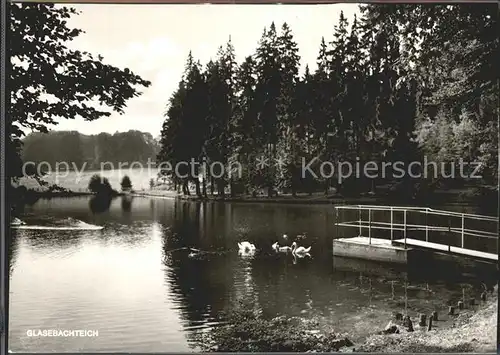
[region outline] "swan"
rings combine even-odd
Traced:
[[[311,249],[311,246],[310,246],[307,248],[300,246],[302,247],[297,247],[297,243],[295,242],[293,242],[292,245],[292,253],[297,255],[300,254],[308,254]]]
[[[252,252],[256,250],[255,245],[246,241],[244,241],[240,243],[238,241],[238,246],[240,251],[243,252]]]
[[[280,247],[278,243],[279,242],[275,242],[272,246],[273,249],[277,252],[287,252],[292,250],[292,248],[288,246],[286,246]]]

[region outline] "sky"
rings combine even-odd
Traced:
[[[237,61],[241,63],[245,57],[254,53],[264,29],[274,21],[278,30],[285,21],[291,27],[301,58],[301,70],[307,63],[312,71],[315,67],[322,36],[327,42],[331,40],[341,9],[349,20],[358,12],[358,4],[301,5],[164,5],[106,4],[79,4],[73,6],[82,13],[70,19],[67,25],[86,31],[69,44],[70,47],[103,56],[105,62],[123,69],[128,68],[153,84],[148,88],[141,88],[143,95],[129,100],[123,115],[116,114],[89,123],[79,119],[64,120],[51,129],[62,130],[76,130],[84,134],[111,133],[127,131],[133,129],[151,133],[154,137],[158,137],[165,119],[163,115],[169,98],[178,86],[190,49],[195,58],[205,64],[216,55],[218,47],[225,44],[230,37],[235,49]]]

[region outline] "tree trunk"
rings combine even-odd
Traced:
[[[224,180],[221,179],[217,182],[218,194],[223,200],[225,197],[225,190],[224,192],[225,185]]]
[[[190,196],[189,185],[189,180],[185,179],[183,182],[183,189],[184,195]]]
[[[210,186],[211,196],[215,195],[214,194],[214,179],[211,175],[210,180]]]
[[[229,182],[230,188],[230,193],[231,197],[235,197],[235,189],[234,182],[232,178],[231,177]]]
[[[202,184],[202,191],[203,197],[207,198],[207,190],[206,177],[203,177]]]
[[[198,178],[195,178],[194,181],[195,182],[196,194],[199,197],[203,196],[202,195],[200,186],[200,182]]]

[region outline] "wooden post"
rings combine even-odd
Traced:
[[[455,307],[451,306],[449,308],[448,314],[450,315],[454,315],[454,313]]]
[[[420,316],[419,325],[421,327],[425,327],[426,325],[426,316],[425,314],[421,314]]]
[[[410,317],[407,314],[404,318],[403,323],[403,325],[407,327],[408,332],[412,332],[414,331],[413,324]]]
[[[481,295],[481,299],[482,301],[486,301],[487,297],[486,296],[486,292],[483,292]]]
[[[438,313],[439,312],[435,311],[432,313],[432,316],[433,320],[437,321],[438,319]]]
[[[427,330],[430,331],[432,330],[433,317],[432,314],[429,318],[429,321]]]
[[[369,221],[368,220],[369,225],[369,243],[371,246],[371,209],[368,209],[368,211],[369,217],[368,215]]]
[[[407,210],[404,210],[404,247],[406,250],[407,233],[407,224],[406,226],[407,220]]]
[[[457,304],[458,309],[460,309],[460,310],[464,309],[464,305],[463,301],[458,301]]]
[[[393,227],[393,207],[391,207],[390,210],[391,212],[390,217],[390,221],[391,237],[391,243],[393,240],[393,236],[394,232]]]
[[[462,214],[461,225],[461,246],[463,250],[464,247],[464,225],[465,221],[464,214]]]

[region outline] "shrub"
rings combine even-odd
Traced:
[[[122,191],[127,191],[131,190],[132,186],[132,184],[130,178],[126,175],[122,178],[121,185]]]

